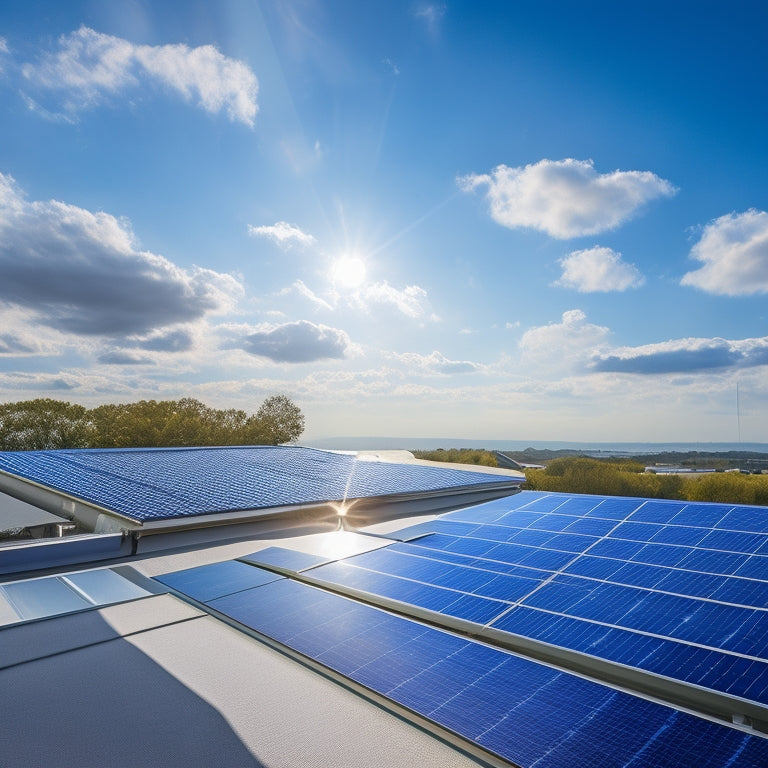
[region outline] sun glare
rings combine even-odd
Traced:
[[[355,289],[361,286],[366,278],[366,266],[361,258],[354,256],[345,256],[336,260],[333,264],[331,270],[331,279],[333,283],[341,287],[349,289]]]

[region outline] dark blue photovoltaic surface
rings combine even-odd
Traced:
[[[275,574],[238,561],[226,561],[212,564],[200,566],[155,577],[160,582],[199,601],[203,602],[264,584],[282,578]]]
[[[549,643],[679,680],[759,702],[768,705],[768,662],[643,634],[525,607],[515,607],[492,624],[493,628]]]
[[[514,477],[420,465],[357,460],[354,456],[306,448],[285,446],[154,449],[68,450],[17,452],[0,452],[0,470],[35,482],[139,521],[152,521],[214,513],[360,498],[425,492],[476,485],[509,487],[523,481]]]
[[[729,765],[750,768],[768,765],[768,741],[595,683],[497,649],[455,636],[286,578],[281,580],[209,601],[208,606],[255,631],[261,633],[524,768],[571,768],[575,765],[632,766],[719,768]]]
[[[329,562],[331,558],[280,547],[268,547],[251,554],[241,557],[240,560],[256,565],[271,566],[297,572]]]
[[[377,552],[378,562],[383,565],[387,550],[438,560],[455,571],[441,573],[441,585],[473,593],[479,572],[521,574],[527,567],[538,583],[528,595],[505,594],[502,587],[491,596],[508,603],[511,609],[492,621],[492,628],[528,637],[651,672],[768,704],[768,555],[768,535],[764,532],[768,510],[760,507],[734,507],[729,505],[523,492],[514,496],[456,511],[417,527],[418,538],[411,539],[407,528],[391,537],[402,542]],[[391,561],[390,574],[406,574]],[[474,571],[471,581],[465,579],[468,567]]]

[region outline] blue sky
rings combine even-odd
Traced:
[[[595,441],[765,441],[768,425],[768,70],[768,6],[761,2],[341,2],[37,2],[3,3],[0,22],[0,402],[50,396],[88,405],[193,396],[212,406],[256,410],[265,396],[285,392],[299,404],[307,418],[306,438],[348,435]]]

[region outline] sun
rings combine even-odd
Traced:
[[[335,285],[348,289],[355,289],[360,287],[364,282],[366,278],[366,266],[363,260],[356,256],[347,256],[345,255],[335,260],[332,265],[330,274],[331,280]]]

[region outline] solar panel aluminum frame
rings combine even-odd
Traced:
[[[79,523],[84,529],[98,533],[115,533],[127,529],[136,529],[142,527],[139,522],[123,514],[29,479],[0,470],[0,489],[7,494],[65,519]]]
[[[546,664],[605,684],[631,694],[638,695],[701,716],[713,718],[749,733],[756,731],[768,734],[768,707],[752,701],[685,682],[534,639],[476,624],[472,622],[333,582],[312,575],[313,567],[298,573],[267,565],[258,566],[293,579],[441,629],[447,629],[459,634]]]
[[[217,512],[184,517],[145,521],[137,524],[141,536],[174,531],[183,531],[230,524],[281,520],[305,523],[326,521],[333,524],[333,528],[343,525],[355,529],[377,522],[422,514],[436,514],[455,507],[457,495],[469,505],[508,496],[519,491],[519,481],[509,484],[495,484],[456,487],[438,490],[353,498],[342,501],[334,500],[321,500],[309,503]]]

